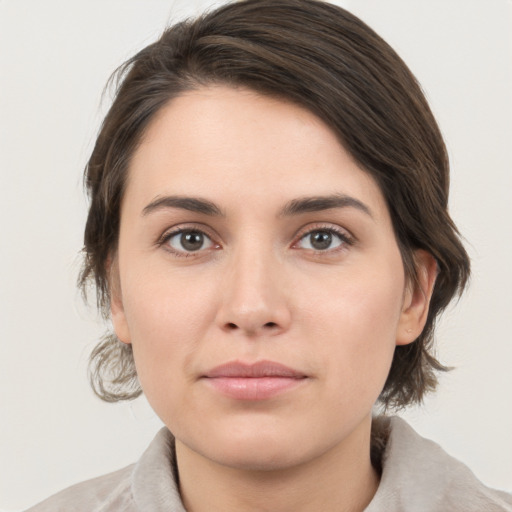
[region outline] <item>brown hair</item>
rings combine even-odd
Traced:
[[[194,20],[179,23],[166,29],[159,40],[145,48],[118,69],[116,97],[104,121],[85,172],[85,179],[91,202],[85,232],[85,259],[79,283],[84,291],[90,278],[95,282],[98,304],[105,317],[109,314],[109,257],[115,253],[119,229],[121,201],[130,159],[154,115],[171,99],[184,91],[211,84],[221,84],[248,87],[260,93],[279,97],[305,107],[328,124],[354,158],[377,182],[387,201],[407,277],[415,279],[414,249],[424,249],[435,257],[439,268],[425,329],[414,343],[396,347],[391,369],[380,398],[385,406],[402,406],[421,401],[426,392],[434,389],[437,383],[435,371],[446,370],[432,354],[435,319],[457,293],[462,291],[469,276],[469,259],[459,239],[457,230],[447,211],[449,176],[447,152],[438,127],[419,85],[410,71],[394,50],[363,22],[342,8],[317,0],[246,0],[227,4]],[[90,362],[91,382],[96,393],[106,401],[135,398],[140,392],[131,349],[109,333],[93,351]]]

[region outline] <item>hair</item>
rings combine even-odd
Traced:
[[[230,3],[196,18],[178,23],[166,29],[158,40],[143,49],[120,67],[110,79],[116,81],[116,94],[112,105],[104,120],[85,172],[85,183],[91,200],[84,236],[84,262],[78,283],[85,294],[90,280],[95,284],[98,307],[108,319],[110,306],[109,262],[116,253],[120,222],[120,209],[131,158],[156,113],[173,98],[186,91],[217,84],[246,88],[302,106],[316,115],[330,127],[353,158],[377,182],[387,202],[406,277],[414,282],[416,278],[414,251],[421,248],[434,256],[438,270],[425,327],[414,343],[396,347],[389,374],[379,399],[385,407],[400,407],[421,402],[426,392],[434,390],[437,383],[436,371],[448,370],[433,355],[433,339],[435,320],[452,299],[464,289],[470,273],[469,259],[448,211],[449,167],[447,152],[439,129],[418,82],[405,64],[390,46],[362,21],[342,8],[318,0],[244,0]],[[123,344],[111,333],[107,333],[91,354],[89,371],[92,386],[96,394],[107,402],[134,398],[141,393],[130,345]]]

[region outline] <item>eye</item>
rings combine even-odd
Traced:
[[[326,251],[336,249],[346,244],[350,244],[351,240],[347,236],[332,229],[328,229],[317,229],[310,231],[301,237],[299,241],[295,246],[299,248],[317,251]]]
[[[189,229],[187,230],[181,230],[167,235],[164,241],[175,253],[191,253],[216,247],[211,238],[201,231],[193,229]]]

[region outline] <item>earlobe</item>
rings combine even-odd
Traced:
[[[116,259],[110,260],[109,257],[108,266],[110,301],[110,309],[111,319],[117,338],[122,342],[126,344],[131,344],[131,338],[126,318],[122,297],[119,273]]]
[[[416,270],[416,279],[410,281],[406,290],[400,320],[397,331],[396,345],[404,345],[413,342],[419,337],[425,325],[427,318],[432,294],[437,274],[437,264],[435,259],[429,252],[422,250],[417,250],[414,254],[414,259]]]

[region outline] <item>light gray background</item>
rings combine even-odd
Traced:
[[[71,1],[67,0],[0,0],[0,510],[19,510],[72,483],[107,472],[135,461],[160,425],[143,399],[131,404],[104,405],[89,391],[85,372],[87,356],[102,330],[93,310],[83,306],[75,287],[86,205],[80,177],[108,100],[100,105],[101,91],[111,71],[139,48],[156,38],[167,22],[201,10],[212,1],[124,0]],[[438,441],[448,451],[465,462],[487,484],[512,491],[512,297],[512,198],[512,3],[507,0],[349,0],[342,3],[370,24],[395,47],[422,83],[447,140],[453,166],[451,212],[467,240],[467,247],[473,259],[473,282],[468,294],[440,323],[439,350],[443,361],[458,368],[442,380],[439,392],[422,407],[405,414],[419,432]]]

